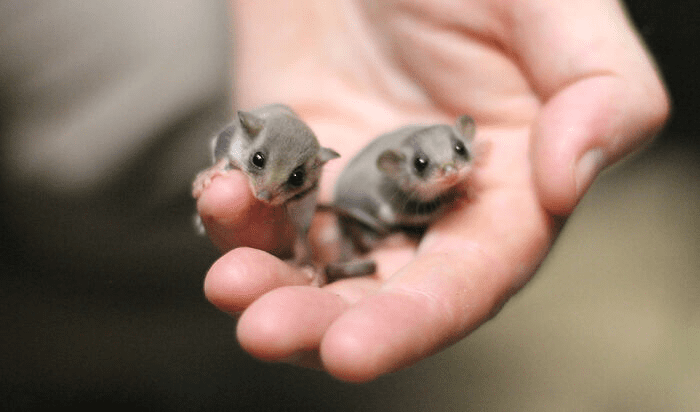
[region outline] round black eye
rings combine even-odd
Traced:
[[[303,169],[301,168],[296,168],[290,175],[288,179],[288,184],[294,187],[299,187],[303,185],[305,181],[305,173]]]
[[[421,156],[417,156],[414,160],[414,167],[417,172],[422,172],[427,168],[429,164],[429,160],[426,158]]]
[[[467,154],[466,149],[463,143],[458,141],[454,143],[454,149],[457,154],[464,156]]]
[[[252,156],[251,161],[253,165],[259,168],[264,168],[266,159],[265,158],[264,154],[260,152],[257,152]]]

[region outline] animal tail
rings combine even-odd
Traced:
[[[364,260],[353,260],[345,262],[328,263],[325,270],[328,283],[329,282],[344,278],[363,276],[371,274],[376,271],[376,262],[373,260],[368,259]]]

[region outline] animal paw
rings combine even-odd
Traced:
[[[214,178],[221,175],[225,174],[227,171],[227,161],[223,159],[209,168],[206,169],[198,173],[193,182],[192,187],[192,196],[196,199],[198,199]]]

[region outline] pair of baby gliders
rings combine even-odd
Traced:
[[[348,162],[335,183],[331,205],[317,205],[318,184],[323,164],[340,156],[333,149],[321,147],[314,133],[288,106],[273,104],[249,111],[238,111],[236,119],[215,136],[212,143],[213,166],[199,173],[193,184],[193,194],[197,198],[214,176],[236,168],[246,174],[255,197],[272,205],[284,205],[286,212],[296,231],[293,263],[302,266],[311,264],[311,248],[307,235],[316,209],[328,209],[337,215],[341,236],[341,256],[337,262],[329,263],[325,269],[326,281],[347,277],[367,275],[375,271],[375,261],[356,259],[358,255],[372,249],[382,238],[397,230],[421,230],[440,215],[452,199],[462,193],[459,189],[469,176],[473,165],[475,125],[472,117],[461,115],[453,126],[443,124],[406,126],[379,136],[367,145]]]

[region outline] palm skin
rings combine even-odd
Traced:
[[[606,0],[440,1],[418,0],[368,1],[323,1],[297,0],[289,2],[232,2],[236,40],[235,87],[238,107],[249,108],[277,101],[290,105],[313,128],[322,144],[343,155],[325,166],[320,199],[328,202],[334,180],[348,159],[376,135],[409,123],[452,123],[459,114],[470,114],[477,122],[477,142],[488,148],[469,182],[473,196],[460,202],[427,230],[420,242],[398,234],[370,254],[379,265],[375,276],[342,280],[319,288],[310,285],[309,273],[279,259],[289,253],[292,236],[282,210],[256,202],[240,172],[216,177],[198,199],[198,210],[212,240],[225,254],[211,267],[204,284],[206,297],[223,311],[238,315],[237,336],[242,347],[257,358],[320,367],[342,380],[366,381],[410,365],[460,339],[497,313],[501,306],[533,276],[565,220],[600,170],[647,142],[659,130],[668,115],[668,98],[654,66],[616,2]],[[334,254],[326,240],[332,220],[319,216],[312,227],[312,240],[320,263]]]

